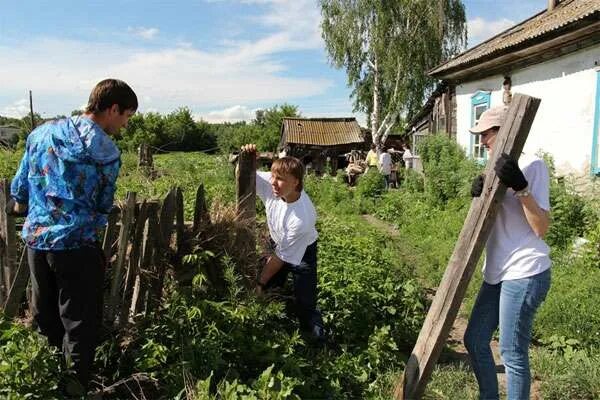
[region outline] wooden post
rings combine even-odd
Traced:
[[[236,246],[241,250],[239,254],[246,254],[249,259],[252,255],[256,248],[255,236],[256,204],[256,174],[257,162],[255,153],[241,152],[238,161],[238,167],[236,170],[236,186],[237,190],[236,217],[240,224],[237,229],[236,236]]]
[[[201,225],[209,221],[209,217],[207,208],[206,204],[205,193],[203,184],[200,184],[197,190],[196,194],[194,211],[193,222],[193,232],[196,233],[200,230]]]
[[[10,198],[10,187],[11,183],[9,179],[3,179],[0,183],[0,231],[2,235],[1,239],[3,243],[4,249],[2,260],[2,284],[4,288],[4,296],[6,296],[12,284],[17,264],[16,233],[14,217],[5,213],[6,205]]]
[[[182,249],[184,242],[185,221],[184,220],[184,202],[182,190],[178,187],[176,190],[176,211],[175,215],[176,219],[176,243],[177,249],[176,251],[178,256],[182,254]]]
[[[114,206],[107,218],[107,225],[104,236],[103,243],[102,247],[105,255],[107,266],[107,268],[109,264],[113,254],[112,253],[113,242],[115,235],[117,231],[117,224],[120,214],[120,209]]]
[[[237,196],[236,211],[238,219],[243,220],[254,220],[256,216],[256,165],[257,167],[256,153],[240,152],[238,160],[238,167],[236,170],[236,192]]]
[[[121,288],[122,282],[123,271],[127,255],[128,246],[131,227],[132,226],[135,214],[136,202],[136,193],[132,192],[127,193],[125,208],[122,211],[121,225],[118,242],[117,260],[112,270],[112,282],[110,290],[109,304],[107,309],[109,322],[114,323],[115,320],[115,316],[120,297],[119,293]]]
[[[3,307],[3,311],[6,317],[11,318],[17,316],[19,310],[19,306],[25,294],[30,275],[27,259],[27,250],[26,246],[23,250],[18,267],[15,273],[14,279],[9,288],[6,301]]]
[[[153,166],[153,159],[152,152],[149,145],[146,143],[142,143],[139,148],[138,155],[138,167],[147,167],[152,168]]]
[[[474,270],[483,250],[488,237],[495,220],[495,216],[506,190],[505,186],[500,184],[493,168],[500,154],[506,153],[515,159],[519,158],[540,103],[539,99],[523,95],[515,95],[508,112],[506,120],[499,133],[492,153],[485,170],[485,184],[481,197],[473,199],[472,204],[445,273],[429,310],[415,346],[407,363],[403,376],[397,380],[394,393],[394,399],[418,399],[423,395],[425,388],[455,319]]]
[[[145,228],[147,217],[147,205],[146,200],[143,200],[140,206],[138,215],[134,225],[134,231],[131,243],[131,248],[128,265],[122,297],[119,325],[123,327],[126,323],[132,319],[133,315],[129,313],[132,294],[136,280],[139,275],[139,264],[142,242],[142,236]]]
[[[144,252],[142,258],[140,282],[140,289],[139,298],[143,303],[146,316],[154,307],[155,300],[153,299],[151,294],[153,289],[157,286],[156,279],[157,262],[160,258],[160,232],[158,212],[159,212],[159,203],[151,203],[148,212],[148,224],[144,239]],[[151,280],[145,278],[150,276],[152,276]],[[137,302],[141,301],[136,299]],[[132,304],[133,307],[133,299]]]

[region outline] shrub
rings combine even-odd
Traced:
[[[61,371],[59,354],[51,347],[43,337],[18,324],[10,323],[0,315],[0,397],[4,399],[58,399],[58,385]]]
[[[423,168],[426,178],[424,181],[424,190],[430,202],[435,205],[442,205],[447,203],[451,199],[465,196],[469,193],[472,180],[478,173],[481,168],[472,160],[467,158],[463,149],[454,141],[443,135],[430,135],[423,142],[419,144],[418,150],[423,164]]]

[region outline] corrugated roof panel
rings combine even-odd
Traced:
[[[579,21],[593,14],[598,14],[600,19],[600,0],[566,0],[558,3],[555,9],[549,12],[547,11],[542,12],[494,37],[472,48],[443,64],[430,71],[431,75],[438,74],[450,69],[466,64],[474,62],[483,57],[501,51],[528,41],[572,23]]]
[[[364,141],[358,124],[354,118],[336,118],[316,119],[284,118],[283,122],[284,136],[287,143],[318,145],[319,146],[331,146],[343,144],[360,143]]]

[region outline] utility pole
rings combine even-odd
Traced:
[[[32,132],[35,128],[35,122],[33,110],[32,97],[32,92],[30,89],[29,93],[30,107],[31,127],[31,130]]]

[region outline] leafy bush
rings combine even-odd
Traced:
[[[449,200],[465,196],[469,193],[472,180],[479,172],[481,168],[472,160],[467,158],[463,149],[455,142],[449,138],[443,135],[430,135],[423,142],[419,144],[419,153],[423,166],[424,173],[426,177],[424,181],[424,190],[430,202],[435,205],[441,205],[446,204]]]
[[[13,400],[20,399],[58,399],[58,385],[61,373],[60,360],[56,351],[49,346],[43,337],[18,324],[14,324],[7,321],[0,314],[0,398]]]

